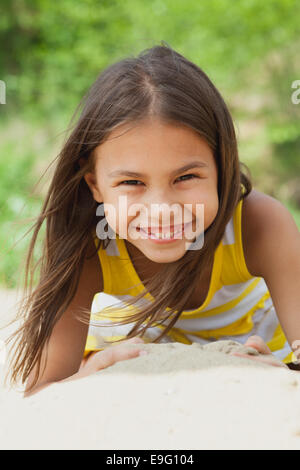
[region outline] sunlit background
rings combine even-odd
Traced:
[[[300,2],[291,0],[246,0],[242,1],[210,0],[125,0],[86,0],[77,2],[73,0],[2,0],[0,7],[0,79],[6,84],[5,103],[0,104],[0,287],[15,288],[18,284],[30,238],[26,233],[33,224],[28,218],[37,216],[51,179],[54,164],[47,168],[57,155],[65,138],[70,119],[78,103],[104,67],[127,56],[135,56],[144,49],[160,44],[162,40],[202,68],[206,72],[223,96],[233,116],[239,143],[240,158],[251,170],[254,187],[280,200],[289,208],[300,229],[300,104],[292,102],[292,94],[297,91],[291,85],[300,78]]]

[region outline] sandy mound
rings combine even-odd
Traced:
[[[118,363],[94,375],[78,381],[52,385],[37,394],[25,399],[14,391],[2,390],[0,397],[0,441],[2,449],[220,449],[228,448],[261,449],[300,449],[300,375],[296,372],[257,363],[248,359],[233,357],[223,352],[236,346],[230,342],[221,342],[202,347],[197,345],[187,346],[179,343],[169,344],[151,344],[144,346],[150,350],[150,354]]]
[[[235,357],[227,354],[234,350],[245,351],[244,346],[231,341],[220,341],[204,347],[196,344],[189,346],[178,343],[144,345],[150,354],[118,363],[113,366],[85,379],[52,385],[37,394],[25,399],[20,392],[0,386],[0,449],[200,449],[300,449],[300,373],[255,362],[250,359]],[[0,378],[3,377],[3,364],[0,368]],[[4,334],[0,329],[0,340]],[[137,346],[129,344],[128,348]]]

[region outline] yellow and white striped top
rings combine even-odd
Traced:
[[[196,310],[184,310],[173,327],[160,341],[164,342],[181,342],[187,344],[197,342],[203,345],[216,340],[233,340],[245,343],[248,337],[255,334],[261,336],[276,357],[286,363],[294,360],[294,356],[279,323],[271,297],[263,278],[251,276],[247,268],[243,251],[242,241],[241,218],[243,203],[242,198],[237,205],[232,217],[227,225],[222,239],[215,252],[212,273],[208,293],[204,302]],[[112,341],[125,337],[132,327],[132,323],[120,326],[114,326],[116,315],[113,311],[113,320],[107,312],[103,312],[104,307],[112,305],[120,307],[117,314],[121,317],[125,310],[128,315],[129,309],[137,307],[126,305],[126,299],[139,294],[144,288],[130,258],[124,239],[119,238],[116,233],[116,239],[111,239],[107,248],[100,247],[98,253],[103,275],[103,292],[97,293],[94,297],[91,310],[91,318],[85,351],[85,356],[91,351],[105,349],[104,341]],[[143,338],[147,342],[151,342],[162,332],[163,324],[148,328]],[[146,293],[143,301],[152,303],[153,299],[150,293]],[[107,326],[97,326],[99,322]],[[98,241],[95,234],[95,244]]]

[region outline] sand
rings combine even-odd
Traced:
[[[80,380],[53,384],[35,395],[24,399],[21,392],[0,386],[0,449],[107,449],[111,450],[140,449],[300,449],[300,372],[274,367],[245,358],[235,357],[228,353],[234,350],[244,351],[244,346],[231,341],[219,341],[204,347],[196,344],[190,346],[179,343],[147,344],[143,346],[150,354],[118,363],[93,375]],[[0,304],[7,316],[12,314],[13,293],[0,292]],[[7,330],[0,330],[0,339],[6,338]],[[0,366],[0,373],[3,377],[4,365]],[[137,347],[129,343],[128,348]]]

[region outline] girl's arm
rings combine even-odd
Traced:
[[[69,306],[55,326],[50,338],[47,349],[47,360],[45,369],[42,375],[40,375],[37,382],[31,390],[29,390],[35,374],[36,367],[30,372],[26,385],[24,397],[28,396],[39,391],[54,382],[77,379],[93,373],[99,370],[109,366],[118,361],[137,356],[140,351],[139,349],[124,349],[123,345],[117,346],[113,346],[104,351],[99,352],[89,359],[84,367],[80,368],[86,342],[88,330],[88,325],[76,319],[74,313],[78,307],[84,307],[90,309],[94,295],[103,290],[103,282],[100,262],[97,253],[91,258],[85,260],[76,293]],[[45,361],[46,351],[44,350],[42,354],[41,370],[43,370]],[[90,248],[94,251],[96,246],[91,238]],[[142,340],[130,342],[144,342]]]
[[[297,345],[299,356],[300,334],[300,233],[292,216],[285,206],[275,199],[257,191],[252,191],[244,201],[243,214],[243,242],[246,262],[249,272],[255,276],[263,277],[270,292],[278,318],[289,344],[297,357]]]
[[[42,385],[61,380],[74,374],[78,371],[83,355],[88,329],[88,325],[81,322],[76,319],[74,313],[78,307],[90,308],[95,293],[103,290],[101,268],[97,253],[93,258],[85,260],[76,293],[69,306],[60,319],[55,325],[49,341],[47,350],[48,356],[44,374],[40,375],[34,389],[41,388]],[[36,366],[31,372],[28,378],[25,391],[25,396],[28,395],[27,391],[31,384],[36,371]],[[42,356],[41,369],[43,369],[46,352],[44,349]]]
[[[104,350],[94,354],[86,361],[84,363],[76,373],[62,380],[54,380],[54,381],[38,383],[33,389],[25,392],[23,397],[27,397],[38,392],[39,391],[55,382],[64,382],[79,379],[95,373],[114,364],[119,361],[131,359],[144,354],[148,354],[148,352],[138,347],[131,349],[126,348],[126,344],[144,344],[143,338],[135,337],[122,342],[122,344],[114,347],[111,346]]]

